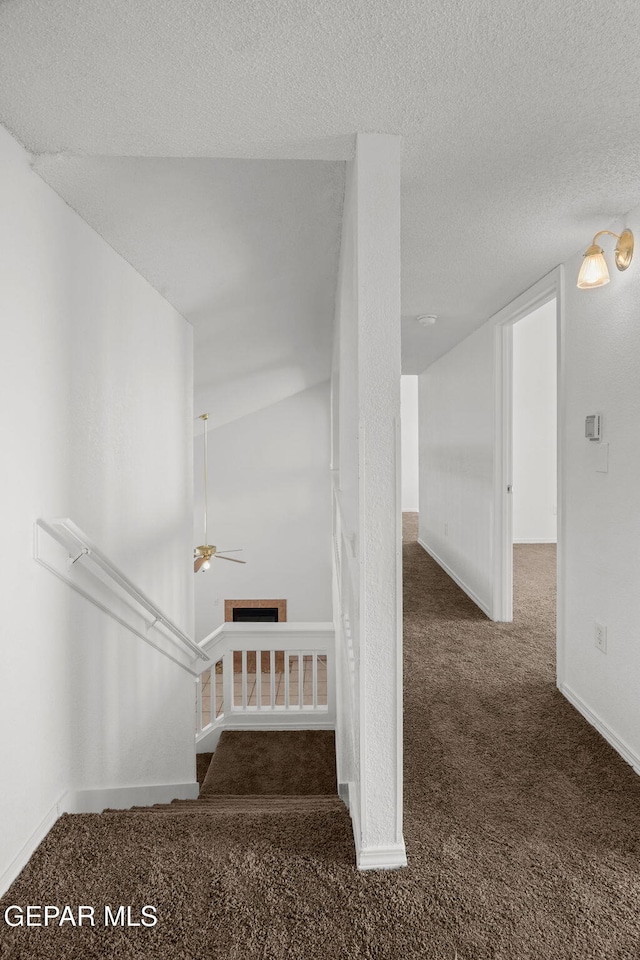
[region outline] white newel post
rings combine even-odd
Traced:
[[[355,181],[357,194],[357,309],[358,343],[360,586],[360,841],[357,861],[361,869],[403,866],[406,862],[402,825],[402,634],[401,611],[401,507],[399,494],[400,458],[399,441],[401,356],[400,319],[400,137],[363,133],[357,137]]]

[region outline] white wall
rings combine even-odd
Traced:
[[[565,483],[563,504],[565,549],[564,653],[560,669],[565,684],[629,749],[640,773],[640,550],[640,501],[639,497],[640,453],[637,428],[640,417],[640,260],[638,254],[627,271],[620,274],[613,264],[612,241],[606,237],[605,251],[612,279],[604,288],[581,292],[575,285],[582,254],[567,261],[565,283],[565,358],[566,380],[564,393]],[[601,445],[584,439],[584,418],[591,413],[603,414],[603,440]],[[640,208],[636,207],[622,221],[607,227],[619,234],[625,225],[640,235]],[[607,652],[604,656],[594,645],[594,620],[607,626]],[[599,472],[600,458],[607,453],[602,444],[608,444],[608,472]]]
[[[624,274],[614,268],[611,247],[606,248],[612,281],[603,288],[583,292],[575,287],[583,251],[579,252],[564,264],[564,299],[561,305],[564,383],[560,385],[561,499],[558,505],[560,559],[558,681],[562,690],[640,771],[640,550],[640,515],[638,487],[640,448],[637,441],[640,404],[638,373],[640,366],[640,265],[637,258]],[[421,451],[421,507],[424,511],[423,490],[432,491],[447,472],[459,503],[466,504],[473,523],[471,533],[456,532],[455,548],[447,552],[455,573],[471,577],[481,556],[490,562],[492,547],[492,502],[489,465],[494,455],[492,432],[495,372],[492,348],[495,322],[491,320],[421,375],[421,442],[430,447]],[[593,412],[602,414],[604,434],[601,445],[584,439],[584,418]],[[605,225],[618,234],[625,225],[640,235],[640,208],[635,208],[620,222]],[[443,486],[431,503],[429,516],[435,526],[439,510],[452,510]],[[477,472],[468,468],[474,440],[479,441],[485,477],[478,483]],[[601,653],[594,645],[594,620],[607,626],[607,654]],[[455,436],[440,455],[444,439],[434,426],[444,418]],[[487,561],[487,578],[481,589],[486,600],[492,595],[491,564]],[[462,401],[459,394],[468,378],[474,378]],[[465,429],[465,418],[475,410],[475,422]],[[438,397],[436,385],[452,388]],[[603,460],[608,452],[608,471],[602,472]]]
[[[302,392],[209,432],[209,540],[219,548],[243,548],[243,553],[232,555],[246,561],[246,565],[213,559],[210,570],[196,574],[196,637],[201,640],[224,621],[224,599],[284,598],[288,601],[287,616],[290,621],[331,621],[331,515],[329,382]],[[203,449],[201,428],[195,439],[195,487],[196,491],[194,543],[203,543]]]
[[[419,376],[420,499],[419,540],[461,584],[485,612],[489,612],[492,601],[492,527],[494,399],[493,374],[493,330],[485,324]]]
[[[401,431],[402,447],[402,511],[417,512],[419,508],[419,454],[418,431],[418,377],[414,375],[403,375],[401,379],[401,417],[402,427]]]
[[[191,330],[182,318],[124,261],[31,171],[28,154],[0,127],[1,263],[0,439],[3,530],[0,540],[0,768],[3,774],[0,795],[0,888],[10,877],[13,862],[41,824],[49,823],[61,796],[68,790],[194,781],[193,682],[189,676],[100,613],[33,560],[33,521],[68,515],[188,632],[192,627],[190,555],[192,516],[191,411]]]
[[[355,181],[355,162],[347,162],[333,348],[331,390],[332,430],[332,465],[334,485],[333,519],[333,536],[335,548],[333,587],[334,622],[336,633],[336,752],[338,787],[342,792],[349,783],[350,796],[342,796],[349,804],[356,836],[359,830],[360,785],[359,656],[360,632],[355,608],[360,589],[360,567],[357,555],[356,533],[359,523],[359,440],[358,391],[356,250],[357,196]]]
[[[336,623],[339,677],[338,732],[338,778],[342,784],[348,777],[359,867],[400,866],[405,860],[402,826],[402,680],[401,657],[400,333],[400,141],[396,136],[358,135],[355,162],[348,164],[336,320],[336,354],[334,358],[333,391],[334,465],[340,515],[334,524],[339,562],[336,568]]]
[[[513,330],[513,542],[555,542],[557,538],[557,359],[556,300],[548,302],[517,322]]]

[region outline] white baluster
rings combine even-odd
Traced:
[[[290,705],[290,676],[289,653],[284,651],[284,666],[285,696],[285,709],[288,710]]]
[[[318,704],[317,687],[318,683],[317,672],[317,653],[314,652],[312,656],[312,703],[314,710]]]
[[[243,649],[242,654],[241,679],[242,701],[242,710],[246,712],[247,704],[247,651]]]
[[[234,692],[233,651],[227,651],[223,656],[222,660],[223,680],[223,706],[225,715],[231,714],[234,706]]]
[[[303,709],[304,702],[303,689],[304,665],[304,660],[303,656],[300,652],[298,655],[298,705],[300,709]]]
[[[256,659],[256,680],[255,684],[256,706],[257,711],[261,709],[261,685],[262,663],[262,651],[256,651],[255,655]]]
[[[275,651],[271,649],[270,654],[270,701],[271,709],[274,709],[276,704],[275,677]]]
[[[217,714],[217,702],[216,665],[214,664],[210,670],[211,701],[211,713],[210,722],[214,724]]]

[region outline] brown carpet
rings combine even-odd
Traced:
[[[171,960],[400,960],[502,960],[637,960],[640,955],[640,792],[639,779],[563,699],[554,686],[552,547],[516,547],[516,618],[513,624],[492,625],[415,543],[415,517],[408,517],[405,553],[405,699],[406,837],[410,867],[394,873],[358,874],[354,869],[349,819],[340,809],[322,809],[327,798],[271,796],[260,813],[249,795],[232,801],[247,805],[244,817],[228,815],[229,798],[213,794],[189,805],[184,814],[140,813],[65,816],[58,822],[2,902],[2,909],[12,903],[156,905],[161,922],[149,929],[0,928],[1,960],[88,960],[108,957]]]
[[[196,778],[201,789],[213,756],[213,753],[196,754]]]
[[[335,737],[333,731],[288,731],[224,731],[221,737],[201,790],[201,796],[212,794],[293,794],[302,795],[337,794],[335,760]]]

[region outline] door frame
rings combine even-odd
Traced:
[[[512,484],[513,454],[512,424],[513,414],[513,327],[516,322],[551,300],[556,299],[557,363],[557,615],[556,646],[557,681],[561,684],[564,671],[564,571],[565,529],[564,490],[565,484],[564,429],[565,387],[564,314],[564,269],[560,265],[505,307],[493,319],[494,326],[495,388],[493,551],[494,560],[492,620],[510,622],[513,618],[513,499],[509,488]]]

